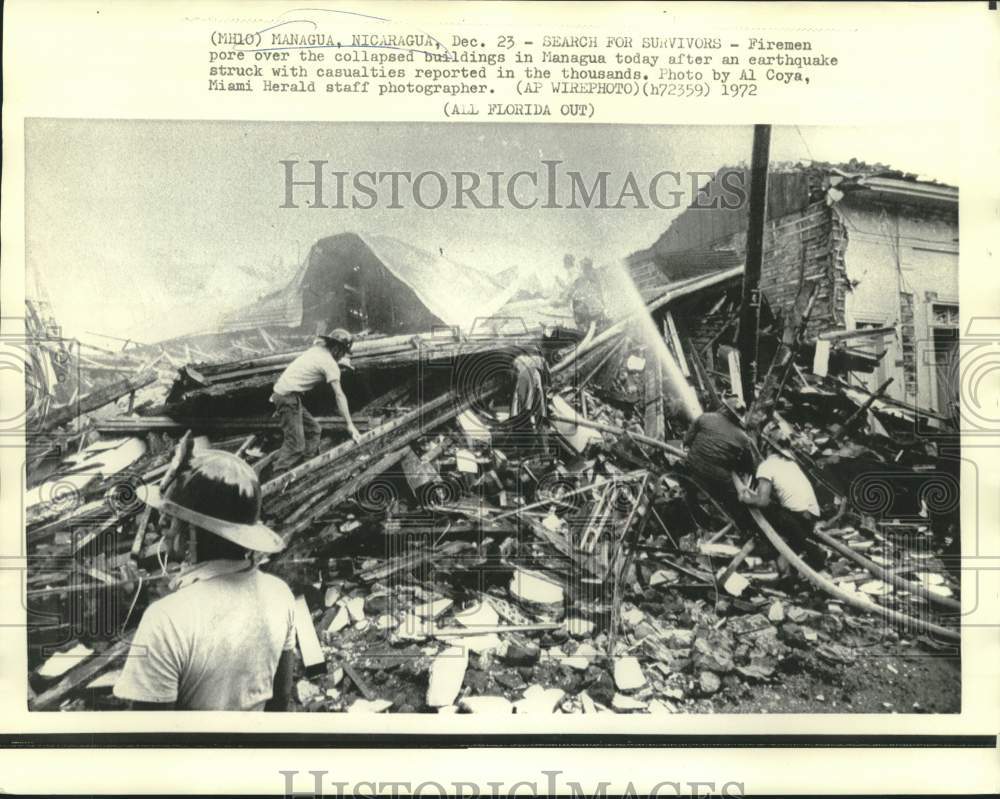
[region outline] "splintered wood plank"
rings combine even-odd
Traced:
[[[325,664],[325,655],[318,639],[309,609],[304,596],[300,596],[296,599],[295,612],[295,624],[298,643],[305,670],[317,667],[321,664]]]
[[[131,641],[131,634],[127,637],[117,642],[105,652],[93,655],[85,661],[72,669],[55,685],[33,699],[29,699],[29,709],[35,711],[52,709],[59,704],[64,697],[114,666],[119,660],[127,655]]]

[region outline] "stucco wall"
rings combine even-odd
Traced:
[[[846,198],[834,207],[846,230],[845,264],[847,277],[854,285],[845,295],[845,319],[848,330],[863,322],[897,326],[897,336],[885,338],[888,348],[881,370],[871,380],[870,385],[888,377],[895,378],[888,395],[931,409],[939,409],[933,353],[932,320],[932,303],[958,304],[958,215],[897,205],[878,206]],[[900,291],[912,294],[915,347],[916,393],[907,394],[900,325]]]

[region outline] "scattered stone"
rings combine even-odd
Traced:
[[[646,684],[646,679],[643,673],[638,659],[633,657],[624,657],[615,659],[614,672],[614,681],[620,691],[626,691],[634,690],[641,687]]]
[[[333,606],[341,596],[341,594],[338,588],[331,586],[326,589],[324,596],[324,606],[328,608]]]
[[[688,649],[693,646],[695,638],[695,634],[694,630],[686,629],[672,629],[665,632],[662,636],[669,648],[679,650]]]
[[[676,706],[671,703],[658,699],[653,699],[648,706],[648,712],[651,714],[674,714],[678,712]]]
[[[613,678],[608,672],[598,666],[590,666],[584,676],[584,681],[587,686],[587,691],[594,701],[606,706],[610,706],[616,692]]]
[[[706,695],[711,695],[717,692],[721,687],[721,680],[716,674],[710,671],[702,671],[699,675],[699,687],[702,693]]]
[[[424,619],[415,613],[409,612],[403,619],[396,631],[396,635],[400,638],[406,640],[423,640],[429,637],[433,631],[433,623]]]
[[[299,703],[303,705],[307,705],[322,694],[321,689],[313,683],[306,679],[300,679],[296,684],[296,697]]]
[[[358,622],[365,619],[365,597],[353,597],[345,601],[344,606],[349,614],[351,622]]]
[[[514,712],[514,706],[507,698],[500,696],[469,696],[460,700],[460,707],[468,713],[472,713],[496,715],[508,715]]]
[[[696,651],[694,662],[697,669],[711,671],[719,673],[727,673],[733,671],[735,666],[731,653],[720,643],[714,643],[704,638],[697,638],[694,647]]]
[[[621,614],[622,620],[633,628],[645,620],[645,615],[640,609],[630,605],[627,609],[623,607]]]
[[[452,599],[442,598],[437,600],[427,602],[413,609],[415,613],[425,619],[437,619],[446,613],[454,604]]]
[[[780,600],[775,600],[770,606],[768,610],[768,620],[775,623],[779,623],[783,621],[785,617],[784,607]]]
[[[871,580],[860,585],[859,590],[863,593],[872,596],[886,596],[893,591],[892,586],[880,580]]]
[[[392,599],[387,592],[378,592],[371,594],[365,598],[365,613],[374,616],[380,616],[388,613],[392,604]]]
[[[575,670],[584,671],[589,667],[595,656],[596,658],[599,654],[596,649],[588,643],[583,643],[578,646],[572,656],[562,658],[561,662],[565,665]]]
[[[351,623],[351,619],[347,610],[342,605],[338,610],[326,629],[325,632],[329,634],[336,634],[346,627]]]
[[[577,616],[570,616],[565,620],[566,629],[571,636],[575,638],[585,638],[592,635],[595,627],[594,622]]]
[[[627,712],[643,710],[647,710],[647,703],[621,693],[617,693],[613,698],[612,705],[613,709],[620,712]]]
[[[540,657],[540,647],[534,644],[529,644],[523,645],[513,642],[509,642],[505,650],[500,655],[505,662],[516,666],[532,666],[538,662]]]
[[[450,647],[439,654],[434,660],[431,666],[426,697],[426,704],[430,707],[439,707],[453,704],[456,697],[463,683],[468,663],[468,651],[463,647]]]
[[[64,652],[57,653],[51,656],[37,671],[38,676],[48,679],[54,679],[61,676],[93,654],[93,650],[82,643],[77,643],[74,647]]]
[[[556,707],[562,700],[565,695],[561,689],[555,688],[546,689],[538,685],[533,685],[525,691],[523,698],[514,704],[516,714],[550,714],[555,711]]]
[[[514,573],[509,586],[510,594],[518,599],[531,605],[556,606],[561,610],[564,600],[564,592],[560,586],[534,572],[519,569]]]
[[[726,592],[735,597],[740,597],[750,585],[749,581],[742,575],[735,572],[728,577],[723,587]]]
[[[679,577],[679,573],[671,569],[661,569],[654,572],[649,579],[649,585],[655,587],[664,584],[673,583],[677,581]]]
[[[515,671],[502,671],[494,674],[494,679],[501,685],[513,691],[520,691],[527,687],[527,685],[523,678]]]
[[[470,607],[455,613],[453,617],[457,621],[464,627],[472,629],[479,626],[486,627],[493,627],[499,625],[500,617],[496,610],[491,606],[484,602],[480,602]]]
[[[359,698],[347,709],[347,713],[381,713],[386,711],[393,706],[393,701],[382,699],[370,700]]]

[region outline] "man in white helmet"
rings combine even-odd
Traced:
[[[296,639],[294,622],[295,602],[289,587],[279,578],[259,571],[253,553],[275,553],[285,546],[280,536],[259,522],[261,503],[260,484],[252,468],[236,455],[219,450],[185,451],[183,442],[162,492],[150,487],[148,501],[170,524],[165,541],[186,546],[188,563],[171,585],[173,592],[153,602],[145,612],[135,633],[125,668],[114,689],[115,696],[130,701],[133,709],[285,711],[289,702]]]
[[[329,384],[334,394],[338,409],[347,424],[347,431],[356,443],[360,440],[361,435],[352,421],[348,402],[341,385],[341,371],[338,363],[349,354],[353,341],[351,334],[342,328],[337,328],[327,335],[318,336],[313,345],[290,363],[282,373],[274,385],[271,401],[275,406],[283,434],[283,443],[274,464],[274,472],[287,470],[302,460],[311,458],[318,453],[321,429],[319,424],[304,406],[303,399],[306,392],[324,382]]]

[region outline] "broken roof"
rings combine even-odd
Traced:
[[[774,220],[804,209],[810,204],[825,199],[833,203],[849,193],[853,199],[869,199],[875,201],[951,207],[957,205],[959,191],[956,187],[878,164],[870,165],[853,159],[847,163],[835,164],[824,162],[772,164],[769,170],[767,210],[767,218]],[[690,206],[677,216],[651,247],[631,254],[626,261],[631,265],[654,259],[659,260],[668,254],[677,259],[681,253],[702,253],[716,249],[719,243],[747,228],[748,204],[744,201],[733,207],[735,192],[741,185],[748,194],[750,185],[750,170],[745,167],[722,167],[702,188]]]
[[[478,319],[493,315],[507,302],[516,289],[516,283],[501,285],[483,272],[439,255],[435,255],[389,236],[346,232],[321,239],[316,242],[290,282],[284,287],[262,297],[254,303],[226,315],[222,323],[222,331],[228,331],[270,325],[297,327],[303,323],[302,286],[312,264],[311,254],[314,249],[336,240],[351,237],[359,240],[395,278],[410,288],[427,309],[444,323],[470,329]]]

